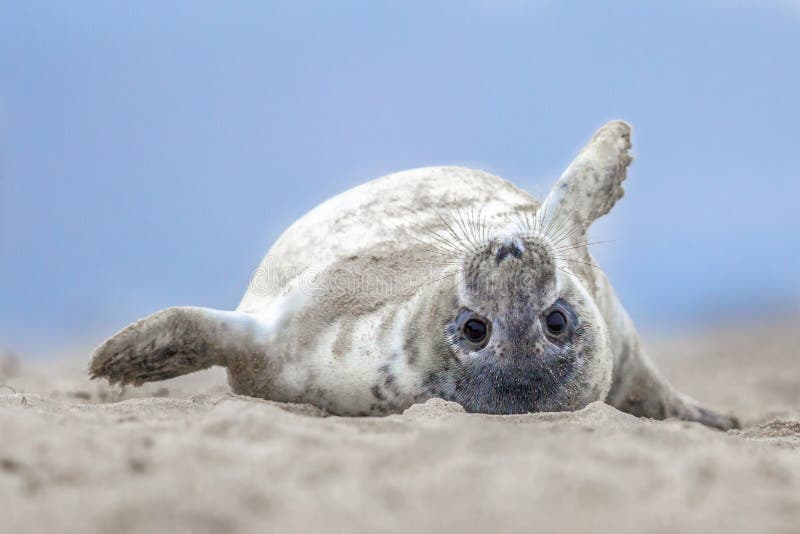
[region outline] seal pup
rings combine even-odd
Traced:
[[[632,322],[588,250],[587,231],[592,222],[608,212],[623,195],[622,183],[630,163],[631,127],[617,120],[600,128],[540,203],[508,181],[481,171],[455,167],[423,168],[397,173],[363,184],[332,198],[310,211],[282,234],[257,269],[236,312],[186,306],[166,309],[132,324],[102,344],[92,355],[89,374],[117,383],[134,385],[171,378],[217,365],[226,367],[233,392],[277,401],[310,403],[336,415],[365,416],[400,412],[415,403],[438,397],[459,403],[469,412],[497,414],[576,410],[600,399],[633,415],[658,419],[674,417],[723,429],[737,427],[736,419],[710,411],[676,390],[658,373],[642,348]]]

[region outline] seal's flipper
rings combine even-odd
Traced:
[[[621,410],[637,416],[658,419],[674,418],[701,423],[708,426],[722,430],[728,430],[741,427],[736,417],[719,414],[701,405],[693,399],[676,391],[660,374],[644,354],[639,353],[622,362],[621,368],[615,370],[613,385],[606,402]]]
[[[678,418],[682,420],[698,422],[711,427],[723,430],[739,428],[739,422],[735,417],[719,414],[700,405],[697,401],[677,391],[659,372],[643,349],[633,324],[608,283],[607,278],[603,276],[598,278],[605,294],[601,302],[605,309],[604,314],[610,328],[612,348],[615,355],[612,385],[606,399],[607,403],[623,411],[641,417],[656,419]]]
[[[612,121],[600,128],[562,175],[537,211],[536,218],[545,234],[557,245],[569,238],[574,244],[560,245],[559,256],[574,254],[577,258],[562,258],[567,262],[572,261],[570,269],[593,281],[591,286],[594,298],[607,324],[614,360],[612,385],[606,401],[619,409],[638,416],[660,419],[674,417],[725,430],[738,427],[736,418],[718,414],[701,406],[694,400],[676,391],[659,373],[640,346],[636,330],[603,273],[596,269],[587,269],[595,264],[586,248],[585,233],[594,221],[607,213],[624,194],[622,184],[627,174],[627,168],[633,159],[629,152],[631,148],[631,127],[623,121]]]
[[[701,405],[696,401],[685,395],[679,395],[677,406],[678,412],[675,416],[683,420],[698,422],[711,427],[726,431],[728,430],[741,428],[740,422],[736,416],[720,414]]]
[[[584,233],[594,220],[609,212],[616,202],[624,193],[622,183],[626,177],[626,171],[633,159],[629,152],[631,145],[631,126],[623,121],[612,121],[601,127],[564,172],[556,183],[538,210],[538,219],[544,228],[564,227],[565,223],[578,226]]]
[[[92,378],[106,377],[110,383],[141,385],[146,382],[164,380],[208,368],[215,365],[225,366],[234,358],[243,354],[251,355],[264,350],[264,329],[258,319],[247,313],[221,311],[195,307],[176,307],[163,310],[130,325],[103,343],[92,355],[89,371]]]

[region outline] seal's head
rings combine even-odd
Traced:
[[[497,413],[572,410],[604,398],[610,386],[612,358],[602,317],[579,278],[560,263],[553,246],[545,237],[516,235],[493,240],[465,261],[451,296],[451,317],[444,327],[446,344],[457,364],[453,366],[454,396],[469,412]]]
[[[573,410],[605,398],[611,386],[613,358],[605,321],[595,301],[595,275],[586,246],[586,230],[593,220],[607,212],[622,193],[621,184],[625,168],[603,168],[601,163],[620,159],[602,156],[604,152],[623,152],[628,161],[629,131],[625,123],[612,123],[600,131],[563,175],[543,203],[523,218],[524,224],[495,234],[472,248],[462,259],[451,288],[443,293],[439,316],[448,318],[436,325],[443,330],[443,350],[449,353],[452,364],[442,376],[442,391],[469,411],[488,413],[514,413]]]

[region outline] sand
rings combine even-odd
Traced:
[[[124,392],[84,378],[82,361],[0,366],[0,381],[16,389],[0,388],[0,533],[73,532],[90,533],[209,532],[655,532],[800,532],[800,319],[779,325],[741,327],[693,338],[648,344],[659,367],[683,390],[714,407],[738,414],[745,428],[725,433],[691,423],[637,419],[598,402],[574,413],[489,416],[464,414],[460,406],[437,399],[412,407],[403,414],[381,418],[330,418],[311,407],[274,403],[230,394],[220,369]]]

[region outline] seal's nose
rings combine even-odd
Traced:
[[[504,243],[499,246],[496,252],[496,261],[498,264],[504,259],[510,255],[516,258],[522,258],[522,248],[520,243],[516,239],[512,239]]]

